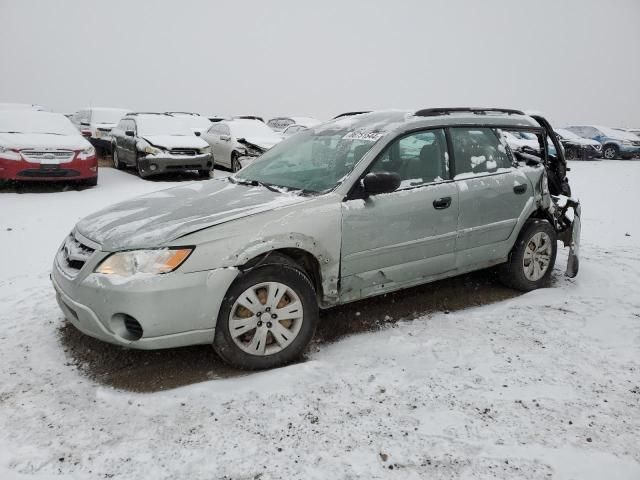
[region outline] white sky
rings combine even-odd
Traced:
[[[540,110],[556,123],[579,122],[640,127],[640,0],[580,0],[527,2],[508,0],[428,1],[424,0],[298,1],[283,0],[187,1],[68,0],[62,1],[0,0],[0,102],[39,103],[67,113],[87,105],[125,107],[140,110],[186,110],[222,114],[293,114],[329,118],[344,111],[385,108],[420,108],[434,106],[495,106]]]

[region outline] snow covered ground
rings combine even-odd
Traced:
[[[566,255],[560,256],[553,287],[484,306],[401,321],[380,332],[356,334],[311,352],[308,361],[275,370],[233,378],[212,380],[164,392],[142,394],[108,388],[86,377],[66,356],[57,333],[63,322],[47,275],[57,246],[80,217],[116,201],[170,186],[164,182],[150,182],[110,169],[102,169],[99,187],[80,191],[17,194],[0,191],[0,453],[0,478],[154,478],[313,479],[372,478],[640,479],[640,213],[640,161],[572,162],[571,185],[583,203],[583,240],[581,272],[573,281],[562,276]]]

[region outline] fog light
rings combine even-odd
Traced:
[[[97,166],[93,166],[89,168],[91,169],[90,170],[93,172],[97,172],[98,167]]]
[[[150,168],[151,172],[152,171],[158,170],[156,169],[158,168],[156,164],[151,164],[149,168]]]

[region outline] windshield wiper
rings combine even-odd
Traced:
[[[274,185],[268,183],[262,182],[256,180],[240,179],[229,176],[228,179],[233,183],[244,185],[255,186],[261,186],[266,188],[271,191],[278,193],[282,193],[281,191],[274,187]]]

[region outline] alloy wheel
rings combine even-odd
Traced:
[[[526,246],[523,259],[524,276],[530,281],[536,282],[542,278],[548,270],[551,259],[552,251],[552,247],[551,240],[548,234],[544,232],[538,232],[529,240]]]
[[[236,300],[229,314],[229,331],[234,342],[238,347],[248,354],[260,356],[272,355],[281,351],[291,344],[298,334],[304,320],[303,306],[297,293],[286,285],[278,282],[265,282],[254,285],[243,292]]]

